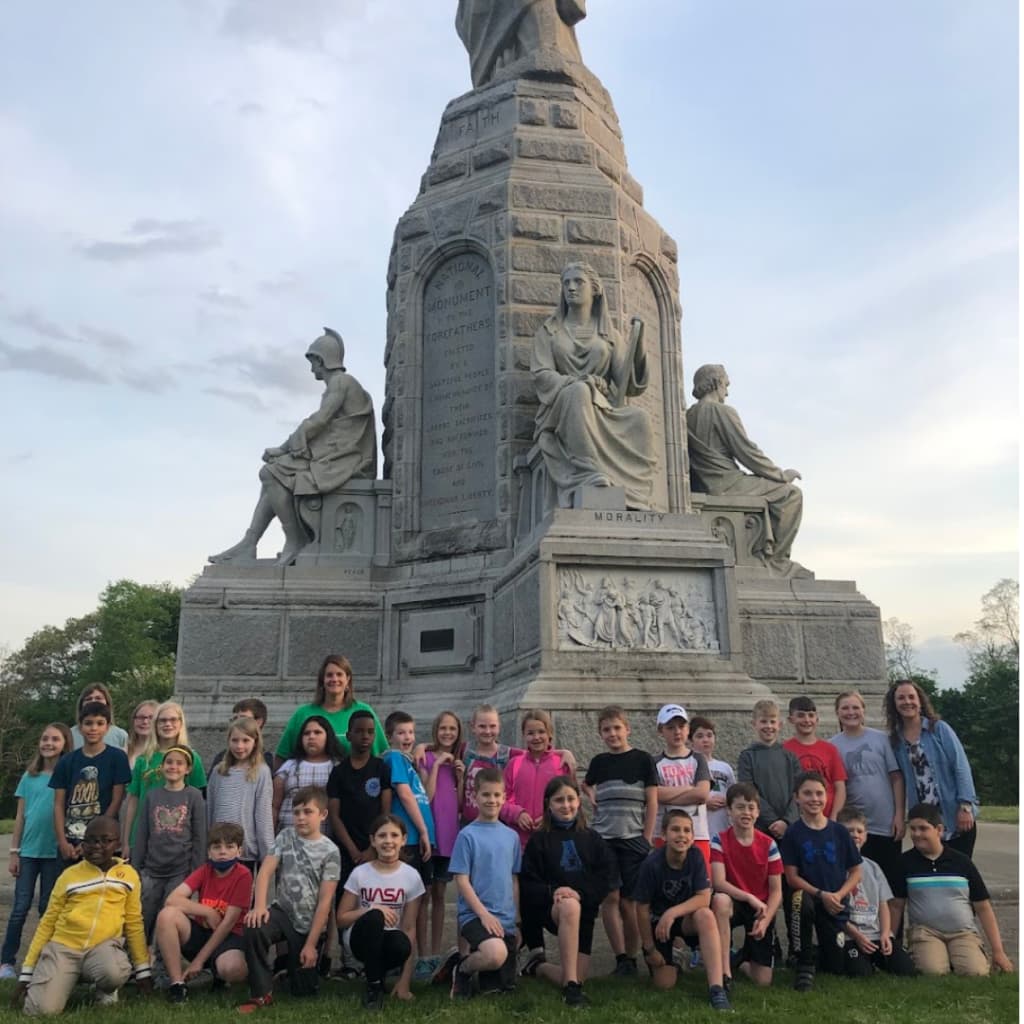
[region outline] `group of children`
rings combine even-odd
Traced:
[[[932,805],[917,805],[908,816],[913,848],[884,870],[866,857],[870,810],[847,801],[845,764],[837,745],[817,738],[817,709],[805,696],[790,702],[793,738],[780,745],[781,714],[773,701],[759,701],[753,709],[754,742],[739,756],[738,773],[714,757],[715,725],[675,704],[664,705],[655,716],[663,751],[655,757],[630,745],[630,722],[621,706],[602,709],[596,726],[606,749],[591,760],[580,783],[573,753],[556,747],[552,717],[540,709],[522,714],[522,748],[501,745],[499,712],[487,704],[474,710],[465,741],[460,717],[447,710],[435,717],[429,742],[417,745],[413,716],[396,710],[383,723],[390,750],[374,755],[378,724],[372,710],[354,710],[342,738],[321,714],[305,719],[292,757],[272,769],[261,739],[267,711],[259,700],[241,701],[208,777],[187,739],[184,711],[173,701],[151,708],[152,738],[134,757],[104,742],[112,719],[108,700],[82,699],[78,713],[79,750],[64,726],[48,725],[20,786],[11,870],[19,882],[4,944],[2,972],[11,978],[35,878],[39,878],[41,921],[19,975],[27,1013],[59,1013],[78,977],[93,983],[99,1001],[110,1001],[133,972],[140,989],[151,988],[150,954],[158,952],[172,1003],[188,1000],[188,982],[207,969],[219,985],[249,980],[243,1014],[271,1005],[275,972],[286,972],[294,995],[314,995],[328,960],[332,920],[341,938],[342,977],[365,976],[364,1006],[379,1009],[389,973],[397,974],[393,996],[410,1000],[415,979],[450,984],[453,999],[513,988],[520,973],[558,984],[566,1005],[583,1008],[596,920],[601,917],[619,976],[636,976],[641,954],[656,988],[672,987],[682,962],[703,963],[712,1008],[729,1010],[734,970],[768,986],[781,951],[773,923],[783,909],[797,991],[812,989],[817,969],[839,974],[988,973],[977,920],[998,969],[1011,970],[984,884],[970,859],[941,845],[942,821]],[[458,949],[442,959],[446,884],[456,884]],[[557,936],[558,965],[547,962],[544,931]],[[908,954],[900,941],[902,917],[909,900]],[[742,947],[732,950],[733,929],[743,929]]]

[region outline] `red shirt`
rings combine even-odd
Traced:
[[[827,799],[824,813],[826,817],[831,817],[835,792],[834,782],[847,780],[847,775],[843,759],[837,748],[825,740],[817,740],[807,746],[794,737],[783,742],[784,748],[792,752],[798,759],[803,771],[814,771],[822,775],[826,782]]]
[[[726,881],[766,903],[769,896],[768,880],[770,876],[783,874],[783,865],[780,852],[774,838],[755,829],[751,846],[741,845],[731,827],[711,838],[711,864],[720,863],[725,866]]]
[[[232,930],[232,934],[241,935],[243,931],[243,919],[251,904],[253,880],[250,870],[242,864],[237,864],[225,875],[218,874],[207,862],[187,877],[183,883],[194,893],[198,893],[199,903],[217,909],[223,916],[229,907],[239,907],[243,911]]]

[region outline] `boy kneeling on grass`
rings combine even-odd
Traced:
[[[244,829],[235,823],[217,822],[211,826],[207,840],[207,862],[187,877],[168,897],[156,920],[155,936],[170,982],[167,999],[174,1004],[184,1003],[188,997],[186,982],[197,976],[208,964],[217,982],[224,984],[246,980],[247,972],[242,938],[243,915],[250,907],[253,881],[249,869],[239,862],[244,842]],[[183,958],[190,962],[186,972],[182,965]]]
[[[802,993],[813,989],[817,965],[829,974],[861,975],[864,966],[855,947],[847,951],[846,926],[850,919],[849,896],[861,880],[861,856],[847,830],[824,815],[828,791],[823,776],[815,772],[805,772],[798,776],[794,790],[800,818],[787,829],[779,842],[788,886],[790,951],[798,960],[794,988]],[[818,944],[817,955],[812,941],[816,933]]]
[[[271,951],[276,942],[287,944],[287,967],[292,995],[315,996],[319,991],[318,942],[329,920],[340,873],[340,858],[336,844],[321,833],[320,827],[327,815],[327,795],[322,787],[305,786],[293,793],[293,825],[282,830],[277,836],[257,875],[253,908],[246,915],[243,937],[251,998],[237,1007],[240,1013],[250,1013],[272,1004],[273,971]],[[276,875],[276,899],[268,906],[267,900],[270,881]]]
[[[644,958],[651,972],[655,988],[668,989],[675,985],[679,971],[673,961],[672,946],[674,938],[697,936],[709,984],[709,1001],[714,1010],[729,1011],[731,1007],[723,982],[722,953],[716,919],[710,908],[711,888],[702,853],[694,846],[693,823],[688,812],[678,807],[669,807],[661,821],[665,845],[651,853],[641,866],[635,888],[638,922]]]
[[[40,922],[22,968],[15,1000],[24,999],[24,1011],[30,1015],[54,1015],[62,1012],[78,980],[94,983],[96,1003],[107,1007],[117,1002],[118,991],[134,972],[138,989],[148,995],[153,986],[143,927],[139,877],[134,868],[113,854],[120,840],[119,826],[113,818],[100,816],[90,820],[81,842],[82,860],[65,870],[56,881],[46,912]]]
[[[943,843],[943,821],[939,809],[935,805],[919,803],[908,812],[908,829],[914,848],[903,853],[899,862],[899,871],[893,887],[892,929],[898,931],[905,907],[909,904],[908,943],[915,966],[925,975],[956,974],[970,976],[987,976],[993,967],[998,971],[1013,972],[1014,965],[1005,952],[998,924],[986,886],[976,866],[965,854]],[[991,949],[991,965],[982,944],[979,924]]]

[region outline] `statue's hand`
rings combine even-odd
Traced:
[[[785,482],[790,483],[798,479],[802,479],[800,472],[793,469],[787,469],[783,471],[783,477]]]
[[[609,395],[609,385],[607,380],[603,377],[591,374],[587,378],[588,382],[598,391],[607,398]]]
[[[270,447],[264,450],[262,458],[264,462],[269,462],[279,457],[284,454],[284,449],[279,447]]]

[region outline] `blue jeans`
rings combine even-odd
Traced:
[[[15,964],[20,945],[24,924],[31,906],[37,880],[39,884],[39,896],[38,907],[40,917],[44,914],[53,888],[61,870],[59,858],[43,858],[21,857],[19,874],[16,879],[13,903],[0,956],[0,964]]]

